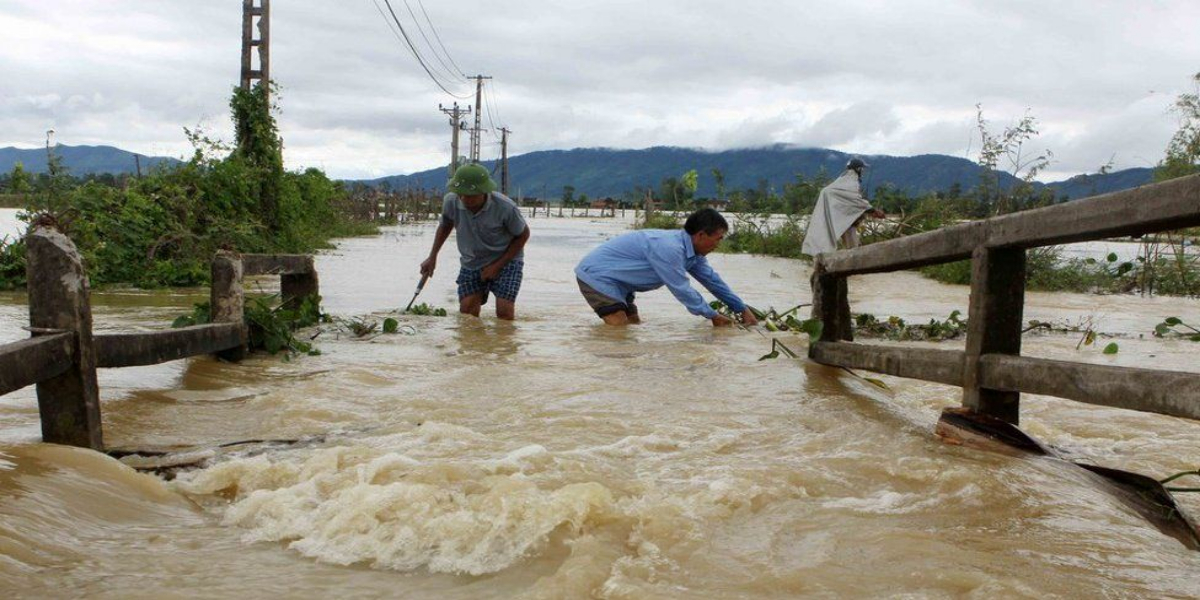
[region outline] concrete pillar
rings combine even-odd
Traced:
[[[974,251],[972,259],[972,275],[964,369],[963,406],[974,411],[1016,425],[1019,421],[1019,392],[994,390],[979,387],[979,358],[986,354],[1020,355],[1026,267],[1025,249],[1015,248],[992,249],[980,247]]]
[[[814,271],[810,280],[812,291],[812,315],[822,320],[822,332],[821,341],[853,341],[853,330],[848,295],[848,287],[846,277],[826,274],[822,259],[819,255],[814,262]]]
[[[212,278],[210,302],[210,320],[214,323],[242,323],[242,344],[238,347],[216,353],[219,359],[237,362],[242,360],[247,353],[248,339],[248,332],[244,326],[244,294],[242,285],[243,265],[239,256],[222,250],[214,258],[212,264]]]
[[[319,296],[319,282],[317,273],[315,268],[313,255],[304,257],[308,272],[302,273],[281,275],[281,295],[284,306],[293,309],[297,309],[304,298],[310,296]]]
[[[57,332],[68,332],[74,335],[72,351],[74,359],[66,372],[36,385],[43,442],[103,450],[101,419],[89,295],[89,283],[76,248],[64,234],[48,226],[40,226],[27,236],[27,272],[31,326],[35,335]]]

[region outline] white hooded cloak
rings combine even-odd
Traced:
[[[837,242],[864,213],[872,209],[871,205],[862,195],[859,182],[859,174],[848,168],[841,176],[821,190],[809,223],[801,251],[812,256],[837,249]]]

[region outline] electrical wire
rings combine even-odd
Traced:
[[[486,112],[491,129],[488,133],[495,139],[496,137],[495,132],[500,130],[496,126],[492,111],[493,106],[495,103],[495,98],[494,91],[491,89],[492,85],[490,80],[488,84],[484,89]],[[498,106],[496,111],[498,114]]]
[[[420,8],[434,36],[446,57],[450,62],[461,77],[465,80],[467,77],[463,71],[457,65],[443,43],[437,31],[427,13],[422,0],[417,0]]]
[[[457,73],[449,67],[442,58],[425,32],[409,3],[408,0],[403,0],[405,6],[413,21],[422,37],[437,61],[441,64],[445,74],[448,74],[451,80],[460,80],[459,83],[465,82],[466,78],[461,73]]]
[[[447,94],[455,98],[462,99],[470,98],[469,94],[460,95],[450,91],[436,75],[429,68],[404,29],[391,6],[389,0],[383,0],[392,16],[392,20],[399,29],[400,35],[397,36],[398,39],[402,38],[412,54],[422,68],[438,87]],[[387,15],[385,15],[377,0],[372,0],[377,9],[387,22]],[[396,35],[396,31],[389,22],[389,27]]]
[[[491,88],[490,91],[492,98],[492,103],[495,114],[495,120],[500,124],[503,129],[506,125],[500,110],[498,100],[498,91],[494,79],[490,81]]]

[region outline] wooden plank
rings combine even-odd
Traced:
[[[1087,364],[1029,357],[994,355],[984,355],[980,361],[980,382],[990,389],[1017,391],[1059,397],[1086,403],[1162,414],[1200,420],[1200,375],[1193,373]]]
[[[826,273],[844,275],[891,271],[965,259],[979,246],[994,248],[1028,248],[1120,236],[1136,235],[1200,225],[1200,174],[1056,205],[948,227],[939,230],[869,245],[861,248],[830,253],[824,256]]]
[[[26,237],[30,326],[37,328],[71,332],[73,362],[62,374],[37,382],[38,402],[43,441],[103,451],[103,443],[100,410],[88,282],[79,254],[70,239],[51,227],[39,226]]]
[[[972,274],[963,375],[963,406],[979,413],[1016,425],[1019,421],[1019,392],[990,389],[980,384],[978,373],[980,356],[995,354],[1020,355],[1026,262],[1025,250],[1018,248],[991,249],[980,247],[975,250],[972,260]]]
[[[314,272],[313,259],[312,255],[294,254],[243,254],[241,258],[243,266],[243,276],[271,274],[283,275],[288,274],[305,274]]]
[[[60,333],[36,337],[0,346],[0,396],[47,379],[53,378],[66,372],[72,364],[74,335],[70,333]]]
[[[202,354],[208,354],[239,347],[243,343],[240,323],[214,323],[178,329],[150,332],[97,335],[95,339],[98,367],[107,368],[136,366],[156,364]]]
[[[868,370],[895,376],[961,386],[963,382],[964,353],[960,351],[894,346],[886,346],[844,342],[832,342],[822,341],[811,344],[809,355],[814,361],[827,365]]]

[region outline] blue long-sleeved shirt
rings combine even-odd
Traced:
[[[703,255],[697,255],[690,236],[683,230],[657,230],[647,229],[628,233],[612,238],[591,251],[576,267],[575,274],[582,281],[603,294],[622,301],[632,292],[650,291],[665,285],[690,313],[710,318],[717,314],[691,286],[688,278],[689,274],[734,311],[739,313],[745,310],[745,304],[717,274]]]

